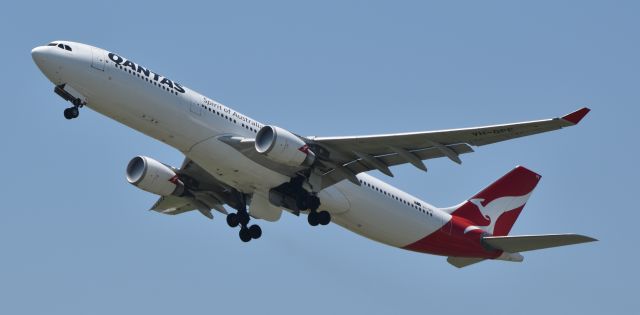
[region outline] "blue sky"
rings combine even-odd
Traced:
[[[0,13],[3,47],[3,113],[0,117],[0,138],[6,149],[0,159],[5,168],[0,217],[0,314],[155,314],[239,312],[327,314],[345,312],[380,314],[417,312],[464,313],[478,311],[498,314],[579,313],[632,313],[638,302],[637,204],[639,171],[637,147],[640,58],[638,3],[631,1],[442,2],[302,1],[247,1],[192,3],[185,1],[143,3],[119,1],[89,3],[59,1],[42,3],[11,2]],[[244,245],[219,215],[211,222],[195,212],[171,218],[147,211],[156,198],[126,183],[123,169],[130,158],[140,153],[177,166],[183,160],[179,152],[85,108],[75,121],[66,121],[61,114],[66,105],[31,61],[30,49],[56,39],[79,41],[115,51],[256,119],[307,135],[347,135],[452,128],[554,117],[587,105],[594,110],[579,127],[480,148],[459,166],[447,160],[428,161],[428,174],[408,166],[396,167],[391,183],[438,206],[451,206],[477,192],[516,165],[526,165],[544,177],[513,230],[513,234],[577,232],[601,239],[598,243],[526,253],[524,263],[486,262],[460,271],[448,265],[444,258],[404,251],[369,241],[334,225],[311,229],[304,219],[285,214],[280,222],[262,224],[264,234],[261,240]]]

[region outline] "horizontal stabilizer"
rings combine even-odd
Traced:
[[[490,247],[501,250],[506,252],[513,253],[529,251],[548,248],[563,246],[583,243],[597,241],[596,239],[578,234],[551,234],[549,235],[536,235],[514,236],[492,236],[483,238],[483,242]]]
[[[447,262],[454,266],[458,268],[462,268],[482,261],[486,259],[481,258],[477,258],[459,257],[447,257]]]

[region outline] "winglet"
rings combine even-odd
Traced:
[[[574,124],[578,124],[590,111],[590,109],[585,107],[581,109],[569,114],[562,117],[562,119],[563,119]]]

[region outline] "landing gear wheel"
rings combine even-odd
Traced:
[[[64,110],[64,116],[65,118],[70,120],[71,119],[77,118],[79,115],[79,111],[77,107],[71,107]]]
[[[257,239],[261,237],[262,233],[261,227],[257,225],[253,225],[251,226],[250,226],[248,230],[249,230],[251,238],[253,239]]]
[[[317,196],[313,195],[312,195],[308,197],[307,206],[308,204],[309,209],[313,210],[317,210],[319,208],[320,204],[320,200]]]
[[[248,223],[250,219],[249,214],[245,212],[239,212],[237,215],[239,219],[240,224],[241,224],[244,226],[248,225]]]
[[[255,225],[248,226],[251,219],[246,207],[247,204],[246,199],[247,195],[241,194],[243,195],[237,195],[238,199],[239,206],[236,213],[232,213],[228,214],[226,219],[227,223],[230,227],[235,227],[240,226],[239,237],[242,242],[248,242],[253,239],[257,239],[261,237],[262,233],[260,226],[253,224]]]
[[[321,225],[328,225],[331,221],[331,216],[329,212],[325,211],[320,211],[322,212],[318,212],[318,220]]]
[[[301,211],[309,209],[307,199],[305,196],[301,195],[299,195],[296,199],[296,207]]]
[[[71,107],[70,110],[70,112],[72,116],[72,118],[77,118],[79,115],[79,111],[78,107]]]
[[[239,235],[240,239],[244,242],[249,242],[252,238],[252,236],[250,230],[244,226],[240,229]]]
[[[317,226],[320,222],[320,220],[318,212],[314,211],[311,211],[308,215],[308,223],[312,226]]]
[[[227,224],[231,227],[236,227],[240,224],[240,220],[237,214],[233,213],[229,213],[226,218]]]

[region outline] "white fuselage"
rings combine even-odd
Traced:
[[[53,47],[39,47],[35,49],[47,49],[58,55],[55,60],[38,62],[38,65],[54,84],[67,84],[85,96],[88,107],[121,123],[176,148],[219,180],[245,193],[264,192],[289,180],[289,178],[254,162],[232,147],[218,140],[220,135],[232,135],[253,139],[262,124],[211,99],[172,81],[160,83],[165,77],[150,71],[148,75],[143,71],[138,71],[134,63],[120,56],[119,63],[114,62],[107,51],[83,44],[66,42],[72,46],[73,52]],[[322,191],[319,195],[322,209],[331,212],[333,222],[349,230],[374,240],[397,247],[405,247],[440,229],[451,219],[451,215],[367,174],[362,173],[356,176],[362,183],[361,187],[345,180]]]

